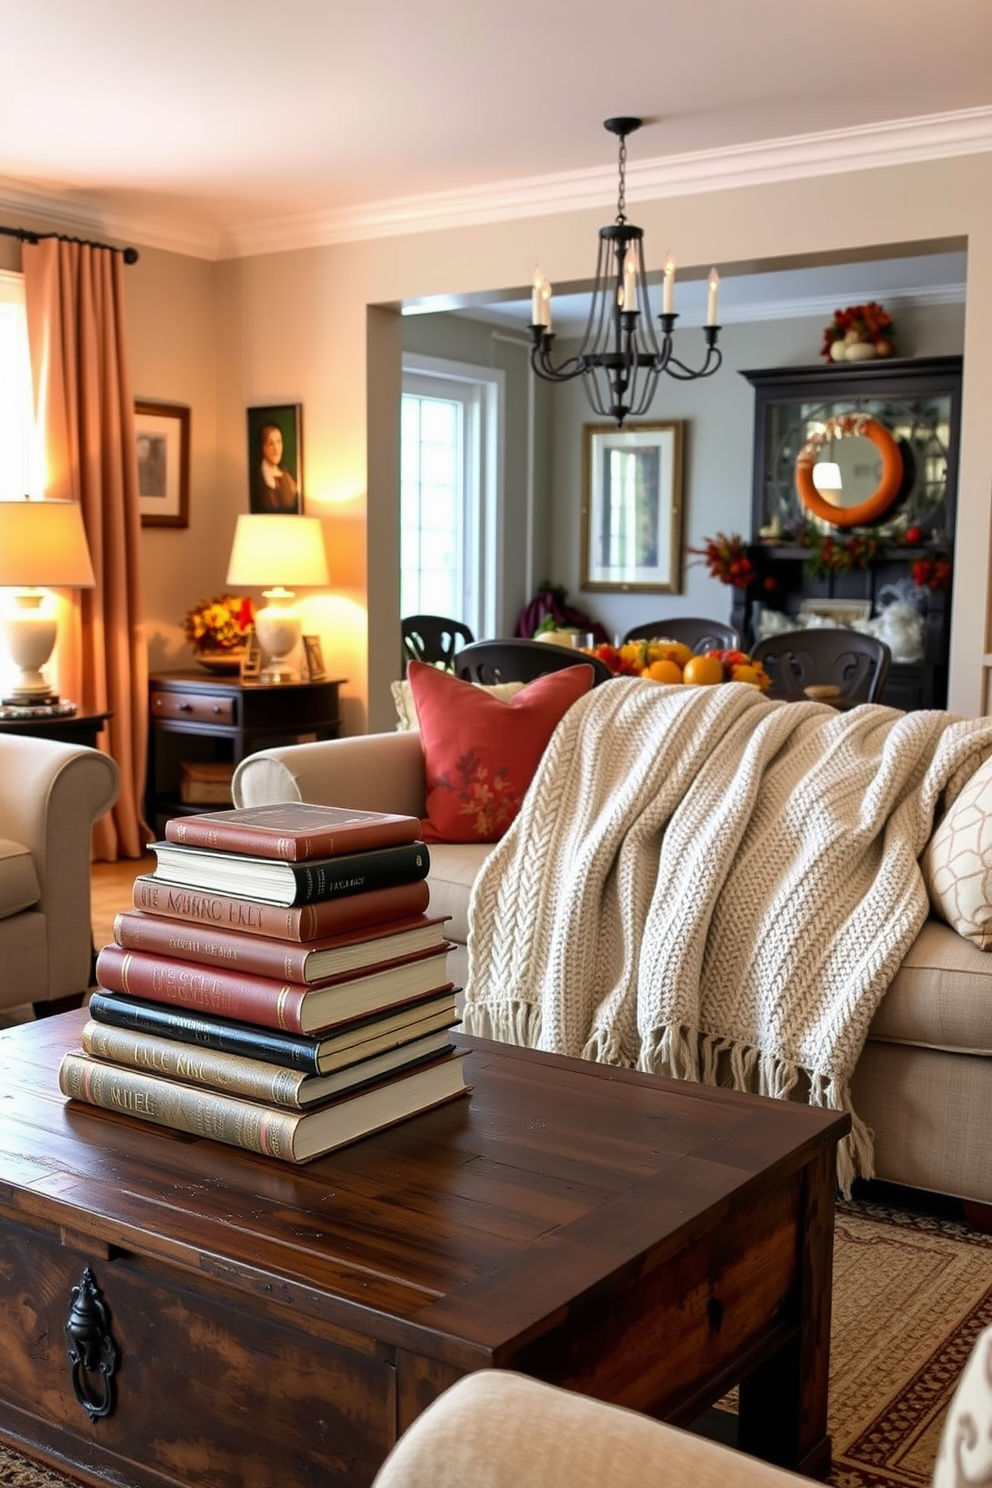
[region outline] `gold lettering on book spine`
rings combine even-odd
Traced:
[[[120,1070],[91,1063],[87,1058],[69,1053],[64,1056],[59,1074],[60,1090],[69,1097],[113,1111],[123,1111],[167,1127],[283,1159],[292,1159],[292,1140],[299,1114],[268,1109],[264,1106],[221,1093],[168,1083],[134,1070]]]

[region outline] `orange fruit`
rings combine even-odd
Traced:
[[[724,672],[722,662],[717,656],[705,655],[693,655],[683,668],[683,682],[694,685],[713,685],[724,681]]]
[[[668,649],[667,653],[672,661],[676,661],[682,669],[693,656],[692,648],[683,642],[671,641],[666,643]]]
[[[643,676],[662,683],[671,684],[680,684],[683,680],[683,670],[674,660],[660,659],[652,662],[641,672]]]
[[[756,668],[749,664],[739,664],[732,666],[731,673],[732,680],[753,685],[760,686],[760,675]]]

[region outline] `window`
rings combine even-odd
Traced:
[[[35,443],[33,411],[33,396],[22,275],[0,271],[0,500],[22,499],[28,493],[36,494],[32,470]]]
[[[437,613],[465,622],[477,636],[496,633],[497,552],[496,529],[500,472],[499,456],[503,373],[494,370],[410,355],[404,358],[401,436],[400,548],[401,563],[400,614]]]
[[[38,482],[31,477],[36,446],[33,410],[33,395],[22,275],[0,270],[0,500],[21,500],[27,494],[40,494]],[[18,669],[8,656],[5,644],[0,637],[0,696],[6,694],[18,674]],[[12,591],[3,589],[0,593],[0,621],[13,603]]]

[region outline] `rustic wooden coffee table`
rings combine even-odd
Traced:
[[[249,1488],[368,1483],[399,1433],[440,1391],[466,1371],[507,1367],[672,1420],[688,1423],[739,1380],[742,1448],[816,1475],[829,1466],[826,1414],[836,1143],[849,1126],[845,1116],[474,1040],[466,1067],[474,1093],[300,1169],[63,1101],[55,1077],[61,1053],[75,1043],[85,1014],[69,1013],[0,1033],[0,1336],[0,1438],[81,1478],[160,1488],[236,1482]],[[74,1292],[92,1299],[108,1372],[76,1371],[85,1401],[112,1408],[93,1420],[76,1396],[65,1331]]]

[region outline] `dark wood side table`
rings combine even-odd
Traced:
[[[157,822],[165,817],[218,808],[180,800],[179,783],[182,761],[225,760],[236,765],[247,755],[270,746],[337,738],[340,726],[338,693],[343,680],[272,684],[241,680],[239,676],[214,676],[196,669],[154,674],[149,679],[149,729],[146,809],[149,825],[157,832]]]
[[[0,718],[0,733],[16,734],[53,740],[58,742],[73,743],[96,748],[98,735],[102,730],[106,721],[113,716],[112,712],[80,713],[71,716],[35,717],[22,719]]]

